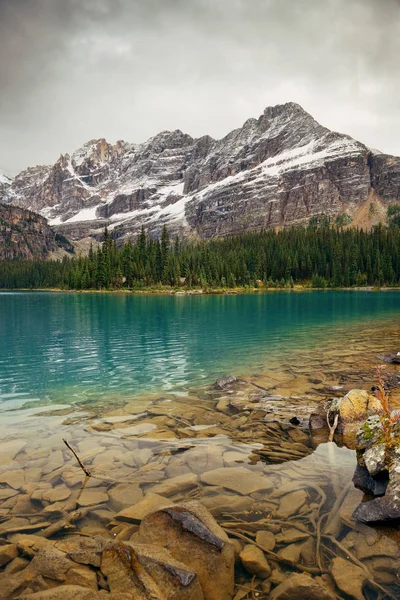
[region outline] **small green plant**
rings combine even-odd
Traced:
[[[385,376],[383,373],[384,365],[379,365],[377,368],[377,388],[375,391],[375,395],[381,404],[382,410],[381,414],[379,416],[381,424],[383,442],[390,447],[394,444],[394,439],[392,435],[393,431],[393,426],[397,421],[398,416],[392,416],[392,413],[389,401],[389,394],[384,386],[385,382]]]

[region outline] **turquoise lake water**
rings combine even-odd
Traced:
[[[259,371],[280,360],[288,361],[293,353],[323,344],[342,332],[350,333],[354,328],[373,323],[389,324],[400,320],[400,293],[389,292],[310,292],[298,293],[282,292],[252,295],[222,296],[152,296],[45,293],[35,292],[0,293],[0,403],[2,410],[39,400],[43,403],[78,401],[87,397],[113,395],[130,396],[155,391],[172,392],[211,382],[223,374],[242,374]]]

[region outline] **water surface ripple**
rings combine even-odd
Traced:
[[[224,373],[239,374],[263,369],[271,362],[288,359],[292,353],[320,344],[341,332],[350,332],[353,327],[380,321],[389,324],[400,317],[400,295],[396,292],[315,292],[297,293],[279,292],[267,294],[228,296],[138,296],[127,294],[84,294],[25,292],[0,292],[0,404],[7,408],[31,400],[59,401],[63,397],[67,401],[85,394],[107,394],[136,395],[144,392],[181,390],[189,386],[211,382]]]

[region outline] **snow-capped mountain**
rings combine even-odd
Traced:
[[[351,215],[364,204],[376,199],[383,203],[400,200],[400,159],[370,149],[346,135],[332,132],[319,124],[296,103],[268,107],[259,118],[247,120],[243,126],[219,140],[206,136],[195,139],[179,130],[162,132],[142,144],[132,144],[120,141],[113,145],[102,139],[90,141],[71,155],[62,155],[54,165],[29,168],[0,190],[0,200],[37,211],[48,219],[50,224],[72,239],[100,235],[106,224],[121,239],[138,232],[142,225],[152,234],[157,234],[165,222],[172,232],[202,237],[224,236],[249,230],[306,222],[313,216],[325,215],[334,217],[346,212]]]
[[[12,192],[11,191],[12,179],[4,174],[0,173],[0,201],[3,202],[7,202],[7,203],[11,201]]]

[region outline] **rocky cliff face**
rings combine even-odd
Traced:
[[[259,119],[248,119],[241,128],[233,131],[219,141],[207,136],[195,140],[178,130],[162,132],[144,143],[137,145],[120,141],[113,146],[103,139],[90,141],[72,155],[62,155],[54,165],[30,168],[18,175],[2,196],[14,204],[37,211],[49,219],[50,224],[72,239],[79,239],[89,235],[100,236],[105,224],[119,237],[123,238],[137,232],[143,224],[152,234],[157,234],[165,222],[173,232],[202,237],[224,236],[249,230],[307,222],[313,216],[325,215],[334,217],[346,212],[350,215],[373,196],[384,203],[400,201],[400,159],[372,151],[348,136],[332,132],[319,124],[297,104],[289,103],[266,109]]]
[[[12,194],[11,191],[12,179],[0,173],[0,202],[10,202]]]
[[[54,233],[47,223],[46,219],[39,215],[27,210],[9,205],[4,205],[0,204],[0,260],[7,259],[41,259],[46,258],[49,253],[55,251],[57,246]]]

